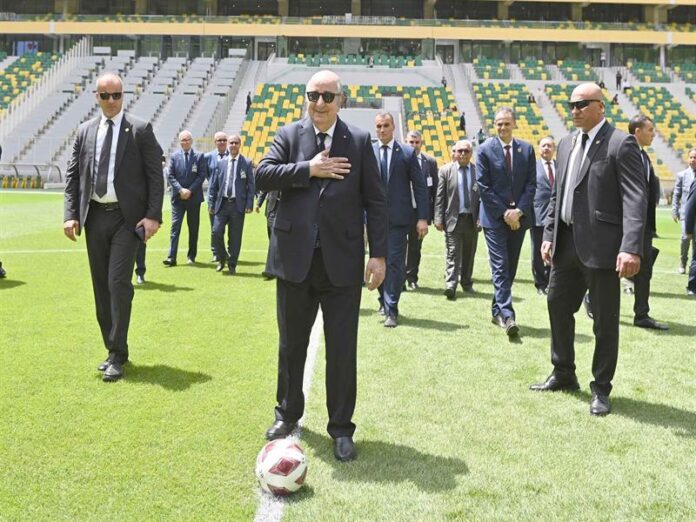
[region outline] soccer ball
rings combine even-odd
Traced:
[[[289,438],[272,440],[262,448],[257,458],[256,465],[256,475],[262,489],[277,496],[285,496],[298,490],[304,483],[307,471],[307,464],[305,455],[298,442]]]

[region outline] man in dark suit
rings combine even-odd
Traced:
[[[267,233],[269,241],[270,241],[273,225],[279,201],[280,201],[280,192],[274,190],[270,191],[259,191],[255,209],[258,214],[265,201],[265,208],[264,213],[267,225]],[[269,273],[264,268],[262,275],[265,280],[275,279],[273,275]]]
[[[422,152],[422,148],[423,142],[421,132],[414,130],[410,130],[407,134],[407,142],[414,150],[422,171],[425,177],[428,200],[428,225],[432,223],[433,217],[435,198],[437,189],[438,173],[438,169],[436,159]],[[414,290],[418,288],[418,276],[421,259],[422,240],[419,236],[417,228],[417,219],[415,199],[412,195],[413,217],[413,224],[408,233],[407,242],[406,283],[410,289]]]
[[[541,254],[541,245],[543,241],[544,224],[552,191],[555,181],[556,163],[554,157],[556,147],[553,137],[547,135],[538,142],[540,157],[536,164],[536,188],[534,200],[534,223],[530,230],[530,234],[532,253],[532,272],[537,293],[541,295],[547,295],[550,267],[543,260]]]
[[[141,241],[146,241],[156,233],[161,223],[164,188],[161,160],[162,151],[153,133],[151,125],[123,112],[123,83],[115,74],[104,74],[96,82],[96,98],[101,110],[100,115],[80,125],[66,173],[63,231],[72,242],[85,229],[87,250],[94,292],[97,318],[108,357],[98,368],[103,374],[103,381],[115,381],[123,377],[123,366],[129,359],[127,338],[134,292],[131,280],[137,248]]]
[[[214,243],[214,253],[218,260],[217,271],[222,272],[227,261],[229,275],[235,275],[241,245],[245,215],[252,212],[255,192],[254,174],[251,162],[239,153],[241,145],[241,138],[237,135],[231,135],[228,139],[228,145],[229,155],[221,160],[215,174],[211,179],[209,190],[209,213],[214,215],[213,233]],[[224,245],[224,237],[225,225],[228,229],[228,250]]]
[[[373,144],[374,152],[379,164],[381,179],[386,190],[389,213],[388,229],[389,249],[387,257],[387,272],[384,282],[380,288],[380,308],[386,318],[383,326],[393,328],[397,326],[399,312],[398,305],[405,278],[405,268],[408,230],[412,227],[414,210],[412,204],[412,193],[415,200],[416,228],[419,239],[423,240],[428,230],[428,208],[426,183],[414,150],[410,146],[401,144],[393,138],[395,127],[393,117],[389,112],[380,112],[375,119],[375,125],[378,141]]]
[[[336,116],[340,108],[342,87],[339,77],[331,71],[319,71],[309,81],[306,88],[309,117],[279,129],[267,154],[257,166],[256,181],[260,191],[278,190],[282,193],[273,227],[266,271],[277,277],[277,310],[279,333],[279,360],[276,421],[266,432],[267,439],[283,438],[291,433],[304,412],[303,374],[310,333],[320,304],[322,309],[326,344],[326,390],[329,421],[327,429],[334,441],[334,456],[342,462],[357,457],[352,437],[356,427],[352,420],[356,396],[356,360],[359,311],[363,277],[371,291],[384,280],[387,249],[387,210],[385,193],[371,145],[369,134],[345,123]],[[370,246],[370,257],[363,274],[364,260],[363,226],[365,214]]]
[[[649,304],[650,284],[655,260],[659,251],[651,245],[653,237],[656,233],[656,209],[660,196],[660,182],[655,173],[649,157],[645,149],[651,145],[655,135],[655,129],[653,121],[649,117],[642,115],[637,115],[630,120],[628,129],[630,134],[635,137],[641,149],[641,157],[648,190],[647,195],[647,213],[643,243],[643,250],[641,270],[633,277],[634,287],[634,325],[639,327],[658,330],[667,330],[668,326],[653,319],[649,314],[650,309]]]
[[[210,151],[206,155],[207,168],[206,173],[206,178],[208,181],[208,190],[210,187],[211,179],[218,169],[218,164],[220,161],[228,156],[227,141],[227,136],[225,132],[220,131],[215,133],[214,137],[215,149]],[[216,263],[218,260],[215,255],[214,240],[212,231],[213,229],[214,214],[209,213],[210,226],[211,230],[211,242],[212,262]]]
[[[691,185],[685,204],[684,219],[684,229],[688,240],[693,241],[696,236],[696,180]],[[687,296],[696,296],[696,254],[694,256],[689,270],[687,288]]]
[[[480,147],[477,159],[477,180],[481,198],[480,221],[487,244],[494,288],[492,307],[492,322],[504,329],[508,336],[515,337],[519,331],[512,303],[512,288],[526,229],[534,222],[533,207],[536,184],[536,161],[533,147],[528,143],[512,137],[516,119],[510,107],[502,107],[496,112],[495,121],[498,137],[489,139]]]
[[[459,140],[453,147],[453,161],[443,166],[439,171],[438,189],[435,205],[434,223],[437,230],[445,232],[446,248],[445,296],[452,301],[456,298],[456,288],[459,283],[465,292],[473,292],[472,276],[479,229],[478,225],[480,200],[474,164],[470,163],[473,152],[473,144],[467,140]]]
[[[206,176],[207,168],[207,161],[204,154],[196,151],[192,148],[193,140],[192,135],[187,129],[179,134],[181,149],[175,152],[170,158],[167,175],[171,188],[172,219],[170,239],[170,247],[168,257],[162,262],[167,266],[171,267],[176,266],[179,237],[184,217],[186,214],[189,237],[189,246],[187,254],[187,264],[194,264],[197,254],[197,248],[200,219],[200,206],[204,199],[202,186]]]
[[[583,83],[574,89],[569,103],[575,127],[580,130],[562,139],[558,146],[558,173],[546,220],[541,254],[546,262],[552,264],[548,297],[548,307],[551,330],[551,359],[554,369],[545,382],[532,385],[531,389],[537,391],[571,391],[579,389],[574,360],[575,313],[579,309],[585,292],[589,288],[594,320],[595,346],[592,368],[594,380],[590,385],[592,392],[590,411],[591,415],[607,415],[610,411],[609,396],[616,367],[618,354],[620,301],[619,277],[632,277],[640,270],[647,205],[647,184],[639,147],[634,137],[613,127],[604,118],[604,104],[601,90],[595,83]]]

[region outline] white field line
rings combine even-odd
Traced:
[[[320,309],[311,332],[306,359],[303,386],[303,393],[307,404],[310,393],[314,369],[323,328],[323,317]],[[276,497],[270,494],[264,492],[258,487],[257,494],[259,498],[259,502],[256,513],[254,518],[254,522],[280,522],[284,507],[286,503],[282,497]],[[298,427],[290,437],[299,441],[300,437],[300,428],[304,423],[306,416],[306,412],[298,423]]]

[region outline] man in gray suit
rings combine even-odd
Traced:
[[[558,174],[548,209],[542,246],[542,256],[551,266],[548,305],[551,330],[551,359],[553,371],[546,381],[529,387],[535,391],[573,391],[579,389],[574,358],[575,313],[579,309],[585,292],[589,289],[594,319],[595,348],[592,365],[594,381],[589,384],[592,391],[590,415],[605,415],[610,413],[609,397],[618,357],[620,302],[620,277],[632,277],[640,270],[647,208],[647,184],[639,147],[635,137],[615,128],[606,121],[603,97],[600,87],[593,83],[584,83],[575,88],[568,103],[577,132],[563,138],[558,145]]]
[[[544,224],[555,179],[556,165],[554,158],[556,147],[553,136],[545,136],[538,142],[540,158],[536,163],[536,190],[534,200],[534,223],[530,230],[530,236],[532,247],[532,272],[537,293],[541,295],[547,295],[550,267],[544,263],[541,254],[541,248],[543,237]]]
[[[73,241],[85,229],[87,250],[94,292],[97,318],[108,357],[98,368],[103,374],[103,381],[115,381],[123,377],[123,366],[129,358],[127,336],[134,293],[131,276],[139,243],[152,237],[160,227],[164,189],[161,159],[162,151],[154,135],[150,124],[123,112],[123,83],[116,74],[104,74],[96,82],[96,98],[101,110],[99,115],[79,126],[70,161],[67,168],[64,204],[64,234]]]
[[[456,288],[459,283],[465,292],[473,292],[472,274],[479,229],[478,218],[480,202],[475,167],[471,162],[473,146],[469,140],[459,140],[453,147],[453,161],[445,165],[439,170],[437,195],[435,204],[434,221],[436,229],[445,232],[446,248],[445,296],[452,301],[456,298]]]
[[[676,174],[675,184],[672,201],[672,217],[675,222],[680,222],[682,231],[681,238],[681,245],[679,273],[683,275],[686,271],[690,243],[692,247],[692,264],[696,263],[696,242],[692,239],[688,239],[684,221],[685,215],[686,202],[690,187],[696,176],[696,148],[692,148],[688,154],[688,167],[684,170]]]

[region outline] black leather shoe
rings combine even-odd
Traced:
[[[456,297],[456,289],[451,287],[445,289],[444,294],[449,300],[454,300]]]
[[[103,382],[113,382],[117,381],[122,378],[124,374],[123,367],[120,363],[114,362],[112,361],[107,367],[104,372],[102,378]]]
[[[542,383],[533,384],[528,388],[533,391],[549,391],[553,392],[558,391],[576,391],[580,389],[580,387],[576,377],[570,379],[560,380],[553,374],[552,374]]]
[[[177,265],[177,263],[175,259],[171,258],[168,258],[163,261],[163,264],[169,267],[172,267]]]
[[[384,327],[393,328],[397,327],[398,325],[397,319],[395,315],[389,315],[386,319],[384,323]]]
[[[408,284],[409,289],[413,290],[417,290],[419,287],[419,285],[414,281],[410,282]]]
[[[344,462],[350,461],[355,459],[357,455],[353,441],[351,437],[345,436],[343,437],[337,437],[334,441],[334,454],[337,460]]]
[[[6,271],[2,268],[2,264],[0,261],[0,278],[5,278],[6,276]]]
[[[593,392],[591,401],[590,406],[590,414],[596,416],[602,416],[607,415],[611,412],[611,408],[608,396],[599,393]]]
[[[188,259],[187,257],[187,264],[190,265],[194,265],[195,263],[195,259],[189,257]]]
[[[658,322],[651,317],[647,316],[642,318],[634,318],[634,324],[635,326],[643,328],[659,330],[664,331],[670,329],[666,324]]]
[[[519,328],[514,319],[510,318],[506,318],[508,319],[505,319],[505,331],[508,336],[511,337],[517,336],[519,332]]]
[[[145,280],[144,276],[140,275],[137,275],[136,280],[136,284],[141,285],[145,284]]]
[[[491,322],[497,326],[501,328],[506,328],[505,319],[501,316],[503,315],[495,315],[497,316],[493,316]]]
[[[216,268],[216,272],[222,272],[224,268],[224,264],[222,262],[218,262]]]
[[[589,318],[593,320],[594,317],[593,314],[590,301],[589,294],[585,294],[583,298],[583,305],[586,313],[588,317]]]
[[[225,272],[225,275],[231,276],[236,274],[236,268],[229,268],[227,272]]]
[[[381,304],[380,306],[377,313],[382,316],[386,315],[386,313],[384,308]]]
[[[464,292],[469,293],[475,293],[473,286],[463,286],[462,289]]]
[[[273,440],[288,437],[296,427],[298,423],[291,422],[287,422],[280,420],[278,420],[266,431],[265,436],[267,440]]]
[[[545,288],[537,288],[537,294],[540,295],[547,295],[548,293],[547,289]]]
[[[103,372],[107,369],[111,362],[109,358],[108,358],[100,364],[99,365],[97,368],[97,369],[99,372]]]

